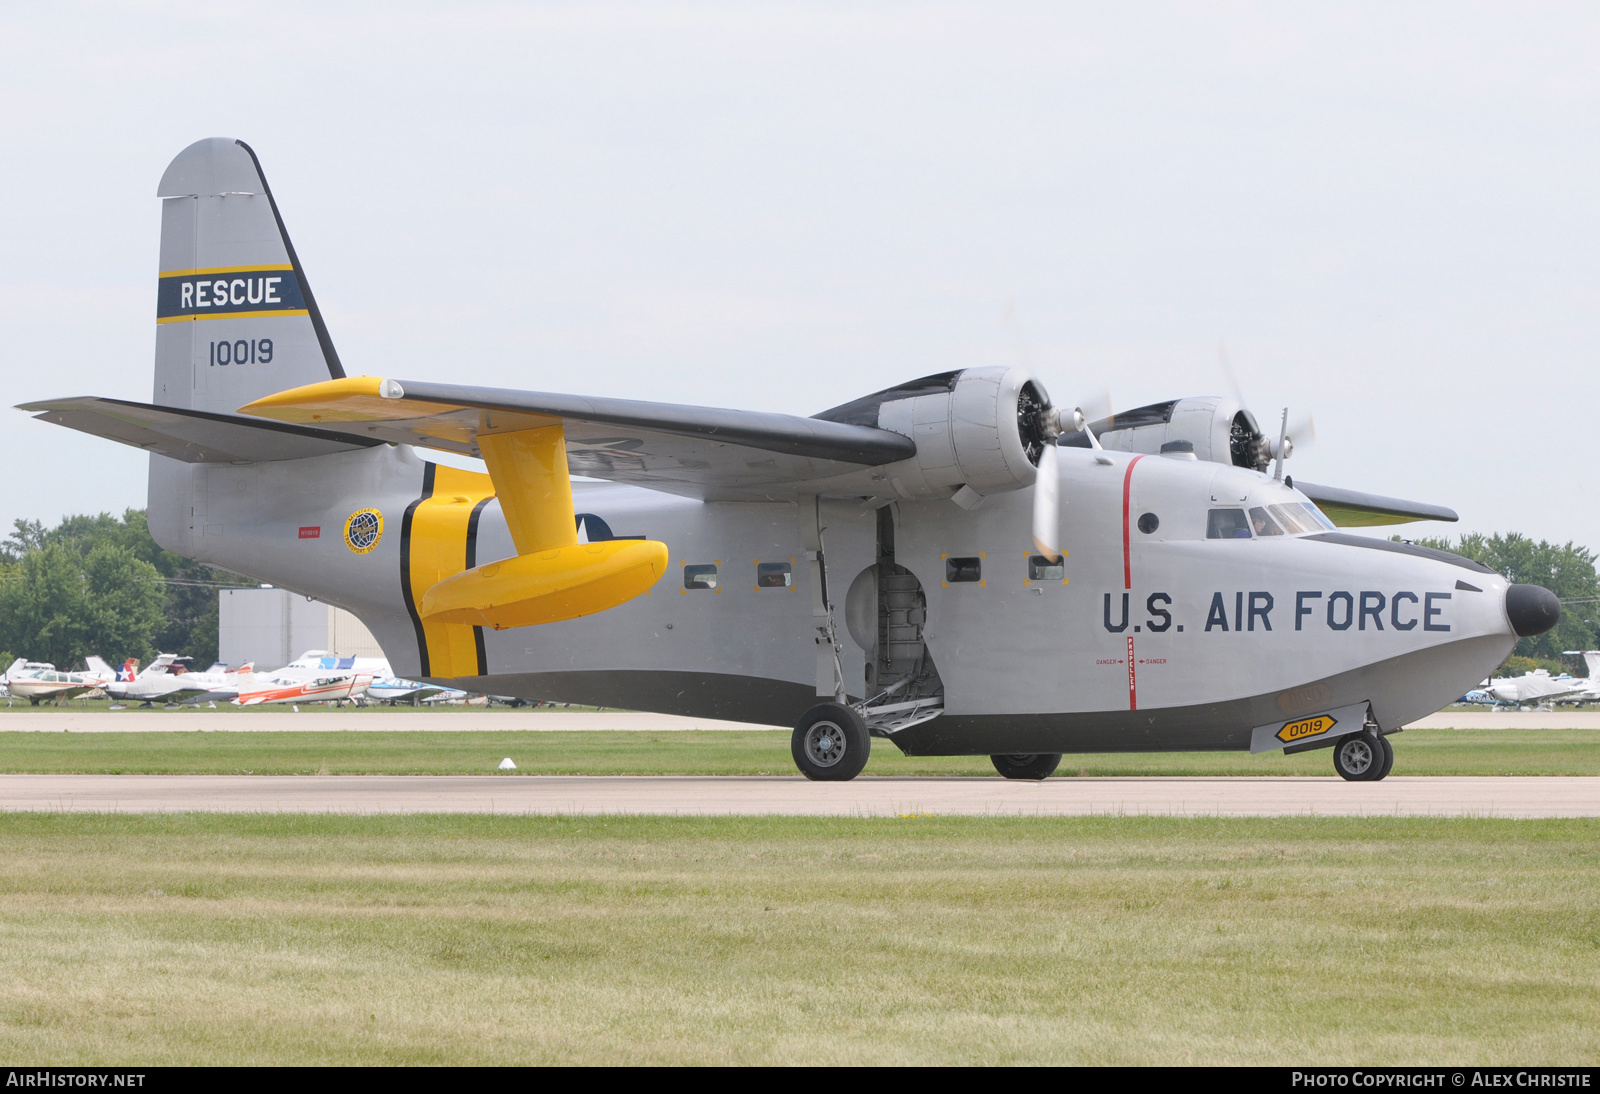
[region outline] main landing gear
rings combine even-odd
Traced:
[[[1007,779],[1042,781],[1054,772],[1062,759],[1062,754],[1041,753],[1043,754],[1007,754],[991,755],[991,760],[997,771]]]
[[[1340,776],[1349,781],[1378,781],[1388,776],[1394,761],[1394,755],[1392,747],[1385,737],[1366,731],[1350,734],[1339,741],[1333,748],[1334,767]]]
[[[837,703],[823,703],[810,708],[800,719],[793,733],[791,747],[793,758],[802,774],[814,781],[846,781],[852,779],[862,771],[870,754],[871,742],[865,721],[855,710]]]

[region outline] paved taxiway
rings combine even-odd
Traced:
[[[69,707],[58,711],[0,711],[0,731],[92,733],[187,732],[471,732],[500,731],[619,731],[663,732],[693,730],[724,731],[777,730],[787,734],[793,728],[639,712],[549,711],[502,710],[492,711],[451,709],[414,711],[371,709],[316,710],[298,714],[287,710],[255,711],[73,710]]]
[[[617,730],[651,732],[694,730],[771,730],[788,734],[793,728],[639,712],[603,711],[445,709],[413,711],[380,708],[292,711],[180,710],[129,710],[77,709],[69,706],[56,710],[0,710],[0,731],[27,732],[390,732],[409,731],[440,732]],[[1600,730],[1600,712],[1560,712],[1471,713],[1436,713],[1408,725],[1412,729],[1573,729]]]
[[[1376,784],[1347,783],[1335,777],[1058,778],[1036,783],[986,778],[863,777],[845,784],[811,783],[797,777],[331,776],[0,775],[0,811],[384,813],[783,815],[877,816],[922,813],[938,815],[1119,815],[1246,816],[1340,815],[1483,816],[1516,818],[1600,816],[1600,777],[1393,777]]]

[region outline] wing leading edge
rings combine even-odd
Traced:
[[[908,436],[874,427],[791,415],[617,399],[359,377],[314,384],[269,396],[241,408],[241,413],[343,435],[480,456],[479,435],[563,426],[570,472],[574,474],[629,483],[696,497],[788,496],[798,484],[823,480],[914,457],[917,445]]]

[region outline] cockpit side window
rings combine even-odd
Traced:
[[[1256,536],[1273,536],[1282,535],[1283,531],[1262,506],[1250,508],[1250,517],[1251,525]]]
[[[1207,537],[1211,539],[1234,539],[1251,538],[1251,534],[1244,510],[1231,508],[1223,508],[1209,510]]]

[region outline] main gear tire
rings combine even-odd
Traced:
[[[1008,779],[1042,781],[1052,774],[1057,768],[1062,758],[1062,754],[1040,753],[1042,754],[1001,754],[991,755],[990,759],[999,774]]]
[[[862,771],[870,755],[871,739],[864,720],[855,710],[837,703],[824,703],[810,708],[799,720],[792,735],[791,750],[796,765],[806,778],[816,781],[849,781]]]
[[[1367,731],[1362,731],[1344,736],[1333,747],[1333,759],[1336,772],[1347,781],[1374,781],[1383,769],[1383,752],[1381,738]]]
[[[1380,735],[1377,739],[1382,752],[1382,763],[1377,774],[1371,777],[1371,781],[1380,781],[1388,776],[1393,766],[1394,760],[1394,750],[1387,736]]]

